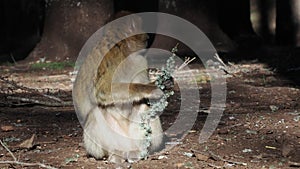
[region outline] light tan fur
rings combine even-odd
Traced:
[[[141,30],[142,24],[141,18],[134,16],[127,19],[121,24],[111,26],[104,30],[104,37],[86,58],[79,71],[74,85],[73,96],[75,107],[78,117],[84,128],[84,145],[88,153],[98,159],[106,157],[113,162],[121,162],[125,160],[138,160],[140,155],[144,141],[144,132],[140,125],[141,119],[141,115],[150,108],[145,100],[160,97],[162,93],[153,83],[150,83],[147,72],[147,62],[143,56],[135,52],[146,48],[148,34],[141,34],[130,37],[120,41],[125,35],[129,35],[137,29]],[[150,123],[152,130],[152,142],[149,150],[153,152],[163,148],[163,133],[159,117],[154,118]],[[129,72],[133,72],[136,70],[142,70],[133,76],[127,76]],[[113,46],[110,44],[117,44]]]

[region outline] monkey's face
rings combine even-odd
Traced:
[[[141,18],[134,15],[133,16],[126,18],[123,19],[116,23],[112,22],[109,26],[105,28],[104,32],[105,36],[105,41],[111,42],[109,43],[111,44],[115,44],[115,47],[119,48],[122,53],[126,55],[130,55],[132,53],[146,48],[148,42],[149,36],[145,33],[144,32],[142,28],[142,22]]]

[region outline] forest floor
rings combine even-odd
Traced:
[[[193,126],[184,138],[170,142],[174,147],[160,153],[151,156],[147,159],[132,164],[132,169],[141,168],[171,168],[202,168],[215,169],[222,168],[245,169],[253,169],[300,168],[300,87],[261,63],[254,62],[235,64],[237,70],[232,77],[227,77],[227,98],[225,111],[217,128],[207,142],[199,144],[199,136],[209,112],[200,110]],[[104,160],[97,160],[87,156],[82,143],[82,129],[72,105],[68,104],[64,106],[46,105],[51,99],[55,103],[62,100],[67,103],[71,103],[71,93],[72,85],[70,72],[72,72],[71,68],[63,70],[17,70],[7,66],[2,66],[0,77],[6,77],[20,85],[32,88],[37,88],[55,97],[35,96],[35,91],[30,91],[26,88],[16,90],[14,94],[7,93],[14,84],[6,84],[2,81],[0,101],[0,138],[4,145],[0,146],[0,168],[43,168],[42,163],[56,168],[113,168],[117,166]],[[180,100],[180,94],[176,94],[170,98],[170,103],[165,113],[160,116],[165,131],[173,123],[179,110]],[[209,82],[201,82],[198,89],[201,98],[202,108],[210,104],[210,88]],[[13,162],[12,153],[18,162]],[[22,100],[22,98],[31,98],[32,100]],[[10,149],[11,154],[4,148]],[[4,81],[9,83],[12,81]]]

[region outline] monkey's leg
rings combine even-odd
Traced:
[[[97,141],[100,139],[101,139],[101,133],[98,133],[101,131],[97,131],[97,121],[95,117],[94,113],[102,113],[100,112],[99,112],[97,107],[95,107],[89,114],[86,120],[86,124],[84,126],[84,130],[83,137],[84,147],[85,147],[88,154],[96,158],[97,159],[102,159],[107,156],[107,151],[104,150],[100,142]]]

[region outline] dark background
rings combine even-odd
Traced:
[[[0,62],[13,62],[24,59],[32,61],[45,57],[49,60],[61,61],[66,59],[75,60],[82,46],[89,36],[102,26],[117,12],[122,10],[126,10],[134,12],[141,12],[158,11],[173,14],[188,20],[200,28],[210,39],[221,56],[226,61],[238,61],[250,59],[257,59],[268,64],[284,73],[296,75],[299,73],[299,60],[300,30],[299,26],[300,18],[300,0],[251,0],[209,0],[131,0],[88,0],[84,1],[76,0],[66,0],[62,1],[56,0],[2,0],[0,3]],[[159,47],[169,50],[173,45],[174,40],[163,37],[159,35],[155,36],[151,35],[151,47]],[[192,55],[193,53],[188,49],[182,49],[182,53]]]

